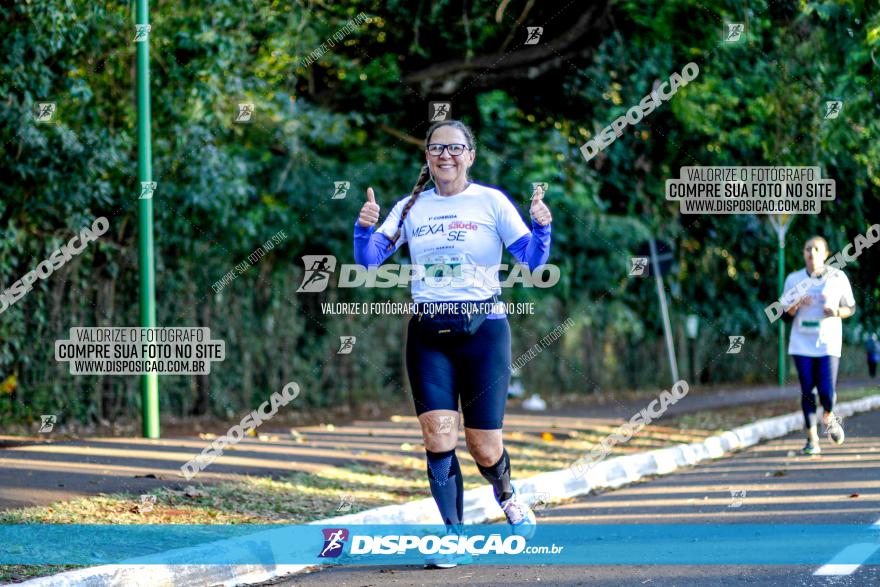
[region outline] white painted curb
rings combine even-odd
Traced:
[[[587,494],[594,489],[619,487],[652,475],[664,475],[709,459],[717,459],[732,451],[747,448],[761,441],[782,437],[803,427],[803,417],[800,411],[785,415],[761,420],[708,438],[703,441],[606,459],[596,464],[582,478],[575,477],[570,468],[543,473],[514,483],[518,493],[531,503],[538,498],[535,494],[542,494],[544,500],[552,502]],[[26,587],[104,587],[113,586],[136,587],[200,587],[206,585],[222,585],[226,587],[261,582],[313,568],[313,565],[184,565],[106,565],[87,568],[35,579],[17,584]],[[357,513],[314,521],[312,525],[411,524],[443,524],[432,498],[402,504],[386,506]],[[503,515],[488,485],[465,492],[464,514],[469,523],[476,524],[499,518]],[[880,394],[837,405],[834,413],[846,417],[861,412],[880,409]],[[209,548],[215,553],[217,545],[180,549],[180,560],[198,560],[198,548]]]

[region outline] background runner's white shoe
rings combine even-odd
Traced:
[[[427,569],[446,569],[453,568],[461,564],[469,564],[473,562],[472,556],[465,552],[464,554],[432,555],[426,558],[425,567]]]
[[[534,535],[536,527],[536,518],[530,507],[519,499],[515,492],[509,499],[499,503],[506,517],[508,522],[513,528],[514,534],[528,538],[530,538]]]
[[[845,438],[845,434],[840,419],[836,416],[832,416],[826,426],[825,431],[831,441],[839,445],[843,443]]]
[[[444,569],[453,568],[457,566],[458,562],[454,562],[447,556],[438,557],[440,556],[426,559],[425,568],[428,569]]]

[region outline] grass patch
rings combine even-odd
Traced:
[[[669,425],[677,428],[710,434],[715,434],[762,419],[783,415],[800,410],[799,396],[792,399],[727,407],[722,410],[715,409],[692,412],[678,416],[670,417],[668,421]],[[856,388],[837,391],[837,402],[851,401],[877,394],[876,388]]]
[[[0,565],[0,582],[7,583],[17,583],[38,577],[50,575],[75,569],[82,567],[74,565],[43,565],[39,566],[31,565]]]

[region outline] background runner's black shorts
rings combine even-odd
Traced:
[[[420,334],[416,317],[409,321],[406,351],[406,363],[417,415],[436,409],[458,410],[460,400],[465,426],[469,428],[492,430],[502,428],[504,412],[510,376],[511,350],[511,334],[507,318],[486,319],[474,335],[453,336],[446,340]]]

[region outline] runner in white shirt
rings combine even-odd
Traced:
[[[824,265],[829,255],[828,246],[824,238],[816,236],[809,239],[803,249],[806,268],[789,274],[785,281],[783,298],[788,308],[783,318],[792,324],[788,353],[793,356],[798,373],[802,392],[802,407],[807,435],[807,442],[802,452],[808,455],[820,454],[817,426],[817,415],[816,389],[823,408],[823,424],[830,439],[837,444],[843,443],[845,435],[840,420],[833,412],[837,373],[842,347],[842,319],[854,315],[855,301],[850,283],[843,271]],[[796,291],[804,292],[798,299],[791,299]]]
[[[412,281],[413,300],[421,306],[480,303],[487,310],[465,325],[455,317],[423,310],[409,321],[406,346],[406,363],[416,411],[425,443],[429,486],[444,523],[453,530],[464,522],[462,473],[454,450],[458,443],[459,402],[464,422],[466,445],[482,476],[491,483],[496,500],[517,534],[531,536],[537,520],[525,500],[518,496],[512,484],[510,459],[502,441],[502,426],[510,374],[511,352],[510,329],[505,313],[492,302],[500,290],[496,275],[504,247],[533,271],[548,261],[552,215],[543,201],[543,191],[534,194],[530,208],[531,230],[511,200],[501,190],[469,181],[468,172],[476,156],[473,134],[463,122],[446,120],[432,126],[426,135],[425,164],[411,194],[399,200],[378,230],[379,208],[371,187],[354,227],[354,254],[357,264],[377,266],[407,242],[413,267],[423,268],[425,275]],[[432,557],[428,562],[430,567],[447,568],[455,566],[455,557]],[[425,190],[429,180],[435,189]]]

